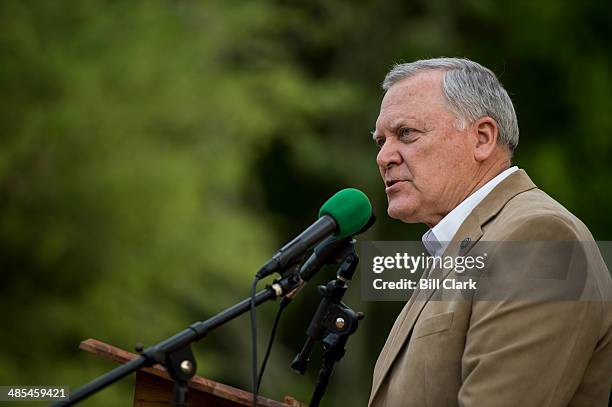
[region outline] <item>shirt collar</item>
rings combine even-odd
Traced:
[[[449,213],[436,225],[425,233],[422,237],[423,244],[431,256],[441,256],[459,228],[464,221],[472,211],[497,185],[514,172],[518,170],[518,166],[513,166],[503,171],[469,196]]]

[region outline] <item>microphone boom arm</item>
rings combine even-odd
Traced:
[[[134,372],[144,367],[152,366],[159,363],[166,367],[175,382],[174,393],[175,398],[174,405],[185,405],[186,399],[187,382],[196,374],[196,363],[190,348],[191,344],[205,337],[208,333],[250,310],[251,298],[249,297],[204,321],[196,322],[177,334],[163,341],[140,352],[141,356],[129,362],[110,371],[71,393],[68,401],[58,401],[52,404],[53,407],[68,406],[75,404]],[[255,297],[255,304],[259,305],[267,301],[282,297],[296,288],[300,282],[298,271],[288,273],[257,293]]]

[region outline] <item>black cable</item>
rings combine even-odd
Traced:
[[[259,391],[264,373],[271,351],[280,319],[282,313],[285,307],[289,304],[290,300],[286,297],[283,297],[280,302],[279,307],[276,314],[273,325],[270,335],[266,352],[261,368],[259,372],[259,376],[257,384],[257,393]]]
[[[252,351],[252,376],[253,398],[253,407],[257,407],[257,397],[259,386],[259,382],[257,373],[257,341],[256,318],[256,314],[255,310],[256,306],[255,300],[257,285],[259,278],[258,276],[255,276],[252,286],[251,291],[250,311],[251,323]]]

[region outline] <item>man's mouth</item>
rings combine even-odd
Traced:
[[[398,183],[407,181],[408,180],[399,179],[395,179],[393,180],[386,180],[385,182],[385,186],[388,188]]]
[[[396,189],[399,188],[401,184],[405,182],[409,182],[409,180],[399,179],[395,179],[391,180],[386,180],[385,183],[386,189],[385,187],[385,192],[390,193],[388,192],[392,192]]]

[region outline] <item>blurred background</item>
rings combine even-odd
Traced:
[[[386,215],[386,199],[375,163],[376,148],[370,137],[382,95],[380,83],[392,63],[439,56],[471,57],[496,72],[515,102],[522,137],[514,161],[542,188],[581,218],[599,240],[611,240],[612,126],[612,10],[610,2],[454,0],[323,1],[18,1],[0,1],[0,208],[0,385],[68,384],[73,390],[115,366],[77,349],[80,341],[92,337],[132,351],[136,341],[149,346],[199,320],[204,320],[247,296],[254,271],[281,245],[315,220],[320,204],[344,186],[362,189],[373,201],[379,223],[361,239],[392,240],[419,239],[425,227],[392,221]],[[344,302],[367,314],[331,381],[324,405],[366,405],[373,366],[401,303],[362,303],[357,281]],[[261,393],[280,400],[286,393],[308,402],[320,360],[317,352],[306,378],[293,373],[288,366],[305,339],[304,331],[319,300],[313,284],[284,314]],[[200,375],[244,389],[250,389],[249,319],[246,315],[215,331],[195,346]],[[131,405],[133,377],[124,380],[83,403],[90,406]],[[277,305],[270,302],[258,309],[260,361]],[[319,283],[331,279],[332,269],[319,275]]]

